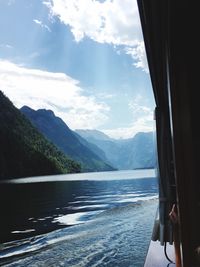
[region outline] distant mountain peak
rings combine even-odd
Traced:
[[[101,131],[93,129],[78,129],[74,131],[77,132],[79,134],[83,137],[87,138],[91,138],[99,140],[107,140],[111,141],[113,139],[111,138],[107,135]]]
[[[26,107],[21,109],[22,112],[32,123],[46,138],[52,142],[66,155],[79,162],[82,164],[82,171],[98,171],[113,170],[115,169],[106,162],[97,154],[95,154],[94,150],[91,150],[87,144],[80,140],[74,133],[65,123],[61,118],[55,116],[54,111],[44,109],[34,110]]]
[[[38,109],[37,112],[38,114],[42,114],[48,116],[55,116],[54,112],[52,110],[48,109]],[[25,113],[25,112],[29,112],[33,113],[31,112],[36,112],[36,110],[29,107],[25,105],[20,109],[20,110]]]
[[[63,154],[53,143],[48,141],[18,109],[13,104],[0,90],[0,148],[0,179],[7,179],[25,177],[36,176],[74,172],[81,172],[81,165]],[[24,105],[23,110],[27,110],[27,113],[31,113],[32,109]]]
[[[76,132],[88,141],[91,142],[102,150],[104,151],[106,157],[111,164],[120,170],[121,169],[126,169],[149,168],[154,168],[156,159],[155,156],[154,143],[153,136],[153,132],[138,132],[134,137],[127,139],[114,139],[110,138],[101,132],[94,130],[77,130]]]

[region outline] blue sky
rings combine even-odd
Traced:
[[[136,1],[130,0],[106,0],[102,1],[88,0],[0,0],[0,88],[12,101],[19,108],[25,104],[35,109],[44,108],[53,110],[55,114],[63,119],[71,129],[98,129],[115,138],[128,138],[140,131],[152,131],[154,126],[153,111],[155,106],[145,54]]]

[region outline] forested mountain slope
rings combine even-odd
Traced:
[[[31,123],[12,103],[0,90],[0,179],[4,179],[43,175],[67,173],[80,172],[81,170],[80,164],[68,158],[54,145],[45,138],[38,131]]]

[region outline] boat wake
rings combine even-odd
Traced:
[[[135,198],[135,203],[126,203],[126,205],[122,204],[108,209],[83,212],[79,212],[58,217],[56,220],[63,224],[69,225],[73,226],[64,228],[45,234],[12,242],[8,242],[1,245],[0,256],[0,265],[15,266],[26,266],[24,265],[16,265],[16,261],[24,261],[24,259],[32,257],[37,253],[41,254],[41,253],[49,251],[53,248],[59,250],[68,244],[72,245],[73,248],[70,252],[68,245],[66,252],[71,254],[75,249],[72,244],[79,241],[78,246],[83,251],[87,243],[95,245],[102,239],[102,234],[107,230],[109,234],[107,236],[109,240],[106,241],[108,247],[111,240],[115,243],[118,237],[117,236],[122,234],[125,241],[128,237],[124,237],[125,232],[127,236],[136,228],[135,225],[136,221],[144,220],[144,212],[141,212],[149,206],[155,206],[157,202],[157,195],[153,196]],[[115,254],[115,248],[110,254]],[[15,261],[15,265],[11,264]],[[39,262],[36,266],[40,266]],[[66,265],[70,267],[74,265]],[[124,242],[121,237],[121,242]],[[86,255],[88,252],[84,251]],[[145,226],[146,229],[149,228]]]

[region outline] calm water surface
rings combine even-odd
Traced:
[[[150,239],[157,206],[157,181],[153,170],[138,170],[136,171],[125,171],[67,175],[39,177],[15,180],[10,183],[0,183],[0,203],[1,207],[0,236],[0,264],[6,266],[60,266],[79,267],[106,266],[110,267],[127,266],[139,267],[143,266]]]

